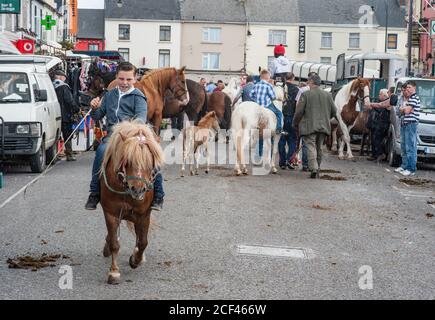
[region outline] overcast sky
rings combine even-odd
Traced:
[[[104,0],[78,0],[78,8],[81,9],[104,9]]]

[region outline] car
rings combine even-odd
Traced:
[[[44,171],[48,163],[55,160],[58,150],[58,144],[61,134],[61,109],[49,73],[54,68],[59,68],[63,61],[56,57],[29,55],[0,55],[0,162],[28,162],[33,173],[40,173]]]
[[[424,162],[429,162],[435,160],[435,79],[427,78],[413,78],[405,77],[397,80],[395,87],[395,94],[400,96],[401,92],[401,88],[403,84],[410,80],[414,81],[417,85],[416,91],[421,101],[421,105],[420,120],[417,129],[417,152],[418,160]],[[395,110],[390,113],[390,127],[386,146],[388,155],[387,160],[391,166],[396,167],[401,164],[400,124],[400,120],[396,112],[399,106],[395,106]]]

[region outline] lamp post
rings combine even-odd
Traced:
[[[408,26],[408,61],[407,76],[413,75],[411,70],[412,66],[412,56],[411,58],[412,50],[412,33],[413,25],[412,27],[413,21],[413,0],[409,0],[409,7]]]

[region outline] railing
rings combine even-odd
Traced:
[[[5,129],[4,120],[0,115],[0,122],[1,142],[0,146],[1,152],[1,157],[0,159],[4,160],[5,148]]]

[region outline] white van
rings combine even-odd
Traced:
[[[48,71],[63,63],[58,57],[18,55],[0,55],[0,162],[14,162],[23,161],[29,162],[32,172],[41,173],[57,153],[58,141],[61,134],[61,109]]]

